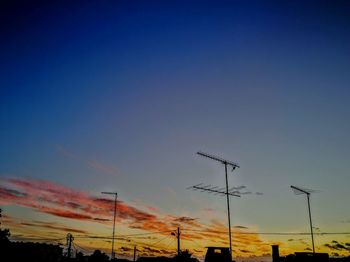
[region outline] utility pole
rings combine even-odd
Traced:
[[[296,195],[305,194],[307,196],[308,210],[309,215],[310,229],[312,242],[312,246],[313,254],[315,254],[314,240],[313,233],[313,228],[311,215],[310,200],[310,196],[311,192],[315,192],[313,190],[307,189],[302,189],[298,187],[292,185],[291,187]]]
[[[171,232],[171,236],[172,235],[177,237],[177,252],[178,258],[181,254],[180,241],[181,232],[180,234],[180,227],[178,227],[176,232]]]
[[[134,247],[133,260],[134,261],[136,261],[136,252],[137,250],[135,245]]]
[[[67,253],[67,257],[70,258],[71,258],[72,252],[71,254],[72,248],[72,243],[74,239],[74,238],[71,233],[68,233],[66,237],[67,241],[68,248]]]
[[[112,241],[111,258],[112,259],[116,258],[115,257],[114,247],[115,231],[115,221],[116,217],[117,201],[117,192],[102,192],[100,193],[105,194],[113,195],[115,196],[114,201],[114,215],[113,224]]]
[[[231,192],[231,190],[229,190],[229,185],[228,181],[227,168],[229,166],[231,167],[233,172],[236,168],[239,168],[239,165],[233,162],[205,153],[201,152],[197,152],[198,155],[217,161],[223,164],[225,168],[225,177],[226,187],[221,189],[217,189],[217,187],[207,186],[200,186],[201,184],[191,187],[196,190],[207,191],[211,193],[220,194],[226,195],[227,209],[228,224],[229,232],[228,231],[229,237],[229,242],[230,254],[232,260],[232,246],[231,231],[230,206],[229,195],[233,196],[240,197],[239,193],[240,192],[236,191]]]

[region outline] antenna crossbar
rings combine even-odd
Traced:
[[[231,166],[233,169],[238,168],[239,168],[239,165],[238,164],[224,159],[219,157],[215,156],[199,151],[198,153],[197,151],[197,154],[210,159],[215,160],[222,163],[223,164]]]
[[[194,190],[199,190],[203,192],[216,193],[214,194],[228,195],[237,197],[241,197],[238,193],[237,191],[231,192],[227,192],[223,190],[217,189],[216,190],[217,186],[213,187],[209,186],[204,186],[197,185],[190,187],[190,188]]]
[[[100,193],[104,194],[117,195],[117,192],[102,192]]]
[[[303,193],[307,195],[310,195],[313,190],[307,189],[302,189],[302,188],[291,185],[291,188],[295,191],[301,193]]]

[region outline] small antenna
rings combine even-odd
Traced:
[[[117,201],[117,196],[118,196],[117,192],[101,192],[101,194],[113,195],[115,196],[114,201],[114,217],[113,224],[112,241],[111,258],[111,260],[115,258],[114,246],[115,232],[115,221],[116,217]]]
[[[312,219],[311,215],[310,202],[310,197],[311,193],[317,192],[317,191],[310,189],[309,189],[298,187],[291,185],[291,187],[295,195],[300,195],[305,194],[307,197],[308,208],[309,216],[310,226],[311,236],[312,242],[313,254],[315,254],[314,240],[313,233]]]

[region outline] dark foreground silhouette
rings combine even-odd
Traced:
[[[86,256],[80,252],[76,254],[74,258],[69,257],[63,252],[63,248],[58,245],[47,244],[43,243],[21,242],[13,242],[9,240],[10,232],[8,229],[0,229],[0,261],[3,262],[103,262],[112,261],[125,262],[131,260],[121,259],[117,259],[109,260],[109,257],[104,253],[99,250],[95,250],[90,256]],[[328,253],[319,253],[299,252],[280,258],[278,246],[274,246],[272,246],[272,262],[350,262],[350,256],[338,258],[329,258]],[[205,259],[205,262],[231,262],[231,258],[228,247],[208,247]],[[192,258],[188,250],[181,252],[176,256],[172,258],[164,257],[141,257],[136,261],[143,262],[198,262],[197,258]],[[0,210],[0,217],[1,215],[1,208]]]
[[[0,246],[0,261],[3,262],[104,262],[111,261],[126,262],[131,260],[123,259],[116,259],[110,260],[108,256],[104,253],[99,250],[95,250],[90,256],[85,256],[80,252],[76,254],[74,258],[69,258],[64,255],[63,249],[58,245],[54,245],[42,243],[15,242],[7,241],[1,241]],[[164,257],[141,257],[136,261],[145,262],[171,262],[169,261],[178,262],[198,262],[198,260],[194,258],[191,258],[191,254],[187,252],[183,252],[184,255],[176,256],[172,258]]]
[[[7,230],[0,230],[0,261],[3,262],[104,262],[111,261],[126,262],[131,260],[123,259],[116,259],[110,260],[107,255],[99,250],[95,250],[89,257],[80,252],[76,254],[74,258],[70,258],[63,252],[63,248],[57,245],[41,243],[23,242],[13,242],[8,239],[11,233]],[[172,258],[164,257],[141,257],[136,261],[157,262],[166,262],[170,261],[179,262],[198,262],[198,260],[191,257],[191,255],[187,250]]]
[[[131,260],[121,259],[117,259],[109,260],[109,257],[104,253],[99,250],[95,250],[90,256],[86,256],[81,253],[77,253],[74,258],[69,258],[64,255],[63,249],[58,245],[54,245],[39,243],[12,242],[5,238],[2,238],[0,244],[0,261],[3,262],[105,262],[109,261],[118,262],[126,262]],[[350,262],[350,257],[334,258],[329,258],[328,253],[316,253],[314,256],[312,253],[302,252],[289,255],[285,257],[273,256],[272,262]],[[171,258],[167,257],[141,257],[136,261],[143,262],[198,262],[198,260],[191,257],[191,254],[185,251],[181,253],[182,255]],[[225,251],[221,254],[214,251],[210,251],[205,258],[205,262],[231,262]]]
[[[284,257],[279,255],[279,249],[278,245],[272,245],[272,262],[350,262],[350,256],[346,257],[342,257],[330,258],[328,253],[322,253],[302,252],[296,252],[293,254],[288,255]]]

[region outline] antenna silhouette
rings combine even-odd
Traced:
[[[113,195],[115,196],[114,203],[114,215],[113,226],[112,241],[111,258],[112,259],[116,258],[115,257],[114,247],[115,231],[115,222],[116,216],[117,200],[117,192],[100,192],[103,194]]]
[[[307,197],[308,208],[309,216],[310,225],[311,235],[312,242],[313,254],[315,254],[314,240],[313,233],[312,219],[311,215],[310,202],[310,194],[317,191],[315,191],[310,189],[306,189],[298,187],[291,185],[292,191],[293,189],[294,194],[299,195],[305,194]]]
[[[197,190],[203,192],[215,193],[213,194],[216,195],[225,195],[227,194],[231,196],[242,197],[240,196],[238,191],[230,191],[229,189],[229,192],[224,191],[224,188],[222,188],[216,189],[219,187],[215,186],[209,185],[202,186],[202,184],[198,184],[190,187],[187,189],[192,189],[196,191]]]
[[[210,155],[206,153],[201,152],[197,152],[198,155],[217,161],[225,165],[225,175],[226,187],[224,188],[219,188],[216,186],[207,185],[203,186],[200,184],[190,187],[194,190],[199,190],[203,192],[207,192],[216,194],[217,195],[226,195],[227,205],[228,225],[229,231],[229,235],[230,255],[232,259],[232,249],[231,230],[230,211],[230,207],[229,196],[233,196],[240,197],[239,192],[236,188],[233,188],[229,189],[227,171],[227,166],[231,167],[233,172],[236,168],[239,168],[239,165],[235,163],[216,156]]]

